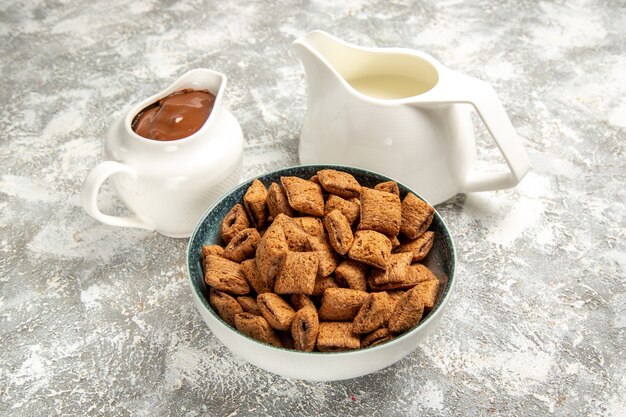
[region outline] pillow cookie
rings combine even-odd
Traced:
[[[322,192],[320,186],[313,182],[296,177],[290,176],[285,177],[281,177],[281,182],[286,192],[289,204],[296,211],[316,217],[322,217],[324,214],[324,201]]]
[[[318,171],[317,178],[324,189],[330,193],[334,194],[347,199],[359,196],[361,186],[355,178],[351,174],[344,172],[331,169],[327,169]]]
[[[267,206],[266,202],[267,196],[267,191],[261,180],[255,179],[247,191],[243,198],[245,208],[252,223],[257,229],[261,229],[265,225],[267,218]]]
[[[388,236],[396,236],[400,230],[402,218],[402,208],[400,200],[398,196],[394,194],[369,188],[362,187],[360,197],[360,222],[358,228],[360,230],[374,230],[379,232]]]
[[[408,193],[402,202],[401,227],[402,233],[410,239],[416,239],[424,233],[428,228],[432,221],[434,213],[434,208],[427,203],[420,199],[412,193]]]

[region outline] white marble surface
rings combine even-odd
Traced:
[[[626,4],[622,1],[376,1],[186,2],[138,0],[138,2],[36,1],[4,3],[0,11],[0,133],[0,415],[370,415],[375,416],[456,415],[561,415],[626,416],[625,168],[626,90]],[[392,367],[366,377],[335,383],[311,383],[284,379],[259,370],[230,354],[208,330],[193,308],[184,270],[186,242],[139,230],[109,228],[94,221],[80,208],[79,189],[88,171],[100,161],[105,130],[127,106],[159,90],[188,69],[207,66],[229,75],[226,102],[240,122],[246,135],[244,177],[297,163],[297,143],[306,101],[303,71],[289,45],[296,37],[318,27],[359,45],[416,47],[430,53],[450,67],[493,83],[525,143],[534,167],[516,190],[460,196],[438,207],[454,233],[459,253],[458,289],[439,328],[414,353]],[[482,130],[478,134],[484,166],[500,159]],[[107,186],[100,203],[111,212],[122,210]]]

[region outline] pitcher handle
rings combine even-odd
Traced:
[[[113,226],[141,228],[144,229],[155,230],[150,224],[138,216],[126,217],[107,215],[101,212],[98,207],[97,200],[97,196],[101,186],[107,178],[115,174],[122,174],[130,176],[134,181],[137,177],[137,173],[129,166],[115,161],[104,161],[95,167],[88,175],[83,184],[81,197],[83,206],[87,213],[95,219],[105,224]]]
[[[510,172],[486,173],[473,172],[468,175],[460,192],[471,192],[490,191],[511,188],[517,185],[527,173],[530,167],[527,154],[520,139],[516,133],[500,101],[491,85],[483,81],[446,68],[440,71],[440,79],[436,87],[424,94],[422,103],[426,102],[437,103],[467,103],[473,106],[487,128],[508,166]]]

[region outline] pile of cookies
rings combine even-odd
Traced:
[[[210,288],[210,304],[224,321],[246,335],[271,345],[305,351],[342,351],[379,345],[416,326],[427,311],[435,306],[440,280],[421,262],[433,246],[434,232],[428,230],[435,212],[432,207],[411,193],[401,198],[397,183],[391,181],[377,184],[374,188],[362,187],[350,173],[325,168],[309,179],[287,176],[267,186],[255,179],[243,197],[243,204],[236,204],[223,219],[220,232],[225,245],[204,245],[202,251],[205,281]]]

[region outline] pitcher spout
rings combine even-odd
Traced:
[[[403,48],[382,48],[357,46],[339,39],[325,32],[317,30],[309,33],[294,42],[294,47],[305,68],[309,95],[314,94],[317,87],[332,87],[336,90],[345,91],[359,100],[370,103],[388,105],[390,100],[407,99],[421,94],[433,88],[438,83],[438,63],[426,54]],[[334,80],[334,85],[323,85],[323,81]]]
[[[339,39],[323,31],[315,30],[294,41],[293,46],[304,68],[309,89],[309,95],[319,88],[325,83],[346,84],[346,79],[351,69],[347,56],[355,52],[354,47]]]
[[[181,76],[168,87],[165,91],[175,91],[187,89],[198,90],[204,90],[208,91],[215,96],[212,114],[217,113],[222,105],[223,97],[227,82],[227,77],[222,73],[212,70],[204,68],[196,68],[198,69],[191,70]]]
[[[226,85],[227,79],[224,74],[209,69],[199,68],[187,72],[181,76],[166,88],[160,92],[134,105],[127,113],[123,121],[122,127],[130,130],[134,119],[140,112],[174,93],[189,90],[195,90],[208,92],[215,97],[207,118],[203,121],[199,130],[194,130],[194,133],[176,140],[185,140],[189,138],[195,137],[207,130],[214,124],[213,120],[217,118],[221,110],[224,92]],[[129,135],[138,137],[135,132],[129,131]]]

